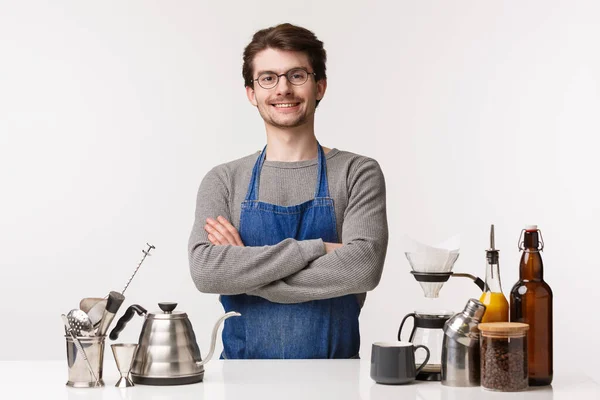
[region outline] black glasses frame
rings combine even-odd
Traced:
[[[249,81],[252,83],[258,83],[260,87],[266,90],[272,89],[276,87],[279,83],[280,77],[285,76],[289,83],[295,86],[299,86],[303,85],[308,81],[308,77],[311,75],[315,76],[315,80],[317,75],[315,72],[310,72],[304,68],[299,67],[291,69],[285,73],[281,74],[277,74],[273,72],[268,71],[263,73],[256,78]],[[307,76],[306,80],[301,83],[292,83],[289,77],[290,73],[297,70],[301,70],[306,72]],[[276,80],[272,87],[265,87],[260,84],[260,76],[265,74],[273,74],[276,76]]]

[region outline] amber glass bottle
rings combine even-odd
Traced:
[[[529,386],[535,386],[551,385],[553,376],[553,317],[552,312],[553,294],[551,288],[543,279],[543,264],[540,252],[543,248],[544,244],[542,239],[540,247],[541,234],[536,225],[526,227],[524,234],[524,241],[518,245],[523,252],[520,262],[520,278],[511,290],[510,299],[510,322],[520,322],[529,324],[530,328],[528,336],[528,354]]]

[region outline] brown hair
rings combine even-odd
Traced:
[[[252,87],[253,71],[253,61],[257,53],[268,48],[287,51],[296,51],[305,53],[308,57],[311,66],[316,74],[315,80],[326,79],[326,52],[321,41],[310,30],[288,23],[284,23],[276,26],[260,30],[255,33],[251,42],[244,48],[242,73],[244,80],[244,85]]]

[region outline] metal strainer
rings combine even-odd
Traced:
[[[72,329],[76,336],[81,336],[85,337],[94,336],[94,329],[92,324],[87,314],[79,309],[73,309],[67,314],[67,318],[70,325]]]

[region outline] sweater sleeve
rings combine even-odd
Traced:
[[[204,228],[208,217],[215,218],[220,215],[232,222],[228,202],[229,192],[226,174],[213,168],[205,177],[198,190],[195,219],[188,243],[188,250],[190,273],[197,288],[202,292],[230,295],[246,293],[275,281],[280,280],[303,269],[312,261],[326,253],[322,239],[302,241],[287,239],[273,246],[245,247],[226,245],[212,245]]]
[[[311,262],[307,267],[291,275],[259,288],[250,293],[278,303],[295,303],[361,293],[372,290],[378,285],[382,274],[388,243],[388,231],[386,209],[386,193],[384,176],[377,161],[368,159],[350,173],[348,181],[349,199],[344,215],[342,238],[343,246],[331,253],[320,257]]]

